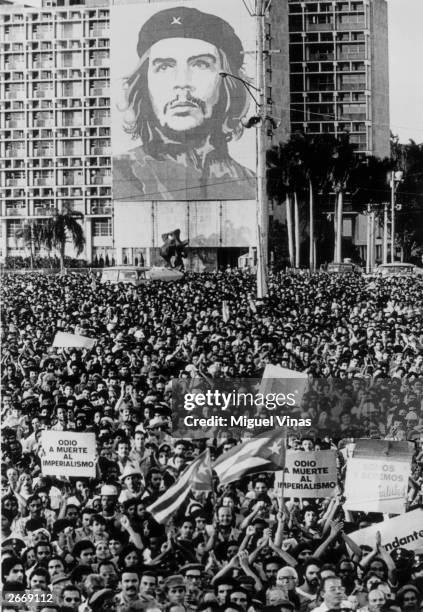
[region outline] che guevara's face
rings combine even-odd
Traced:
[[[149,95],[154,112],[161,126],[166,127],[178,132],[182,132],[194,129],[202,125],[204,121],[212,116],[214,106],[218,101],[222,77],[218,74],[222,69],[220,57],[217,48],[211,44],[198,39],[173,38],[160,40],[151,47],[149,56],[148,79]]]

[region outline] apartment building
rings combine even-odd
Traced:
[[[27,254],[24,245],[16,241],[15,234],[26,218],[42,218],[48,216],[52,209],[77,211],[83,214],[86,248],[82,256],[88,260],[112,261],[114,257],[112,230],[111,162],[109,80],[109,7],[75,5],[48,7],[48,0],[42,9],[18,6],[2,6],[0,18],[0,146],[1,256]]]
[[[387,28],[387,0],[371,0],[301,1],[289,0],[291,127],[292,131],[302,130],[310,134],[328,133],[336,135],[347,130],[358,154],[384,156],[389,155],[389,98]]]

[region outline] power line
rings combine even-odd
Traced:
[[[199,189],[202,187],[211,187],[226,184],[239,183],[247,181],[255,181],[257,177],[253,177],[249,178],[244,178],[234,179],[216,182],[206,183],[201,186],[188,186],[178,189],[166,190],[170,193],[183,192],[194,189]],[[115,200],[122,201],[129,201],[135,199],[140,199],[140,194],[135,195],[133,196],[128,196],[124,198],[114,198]],[[421,192],[398,192],[398,198],[400,199],[402,195],[411,195],[409,196],[421,195]],[[385,189],[370,188],[369,191],[377,193],[389,193],[389,188]],[[157,195],[160,195],[160,192],[151,192],[142,194],[143,202],[146,197]],[[118,181],[113,181],[112,185],[113,187],[113,183],[128,183],[128,181],[120,180]],[[187,200],[179,200],[183,202]],[[333,195],[331,192],[329,195]],[[151,199],[154,200],[153,196]]]

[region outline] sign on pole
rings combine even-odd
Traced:
[[[346,501],[344,505],[345,509],[357,511],[400,514],[404,512],[408,488],[408,482],[411,471],[411,463],[413,452],[413,445],[407,442],[376,440],[358,440],[352,456],[347,461],[347,467],[345,487]]]
[[[85,336],[64,332],[57,332],[54,339],[53,343],[53,347],[64,348],[72,347],[77,348],[85,348],[90,349],[94,347],[96,343],[96,339],[93,339]]]
[[[85,477],[96,477],[95,460],[95,454],[96,446],[94,433],[67,432],[51,431],[43,430],[41,436],[41,441],[43,452],[41,459],[41,463],[42,473],[46,475]]]
[[[349,536],[356,544],[360,546],[364,545],[371,546],[375,543],[376,534],[378,530],[381,535],[381,543],[389,554],[397,548],[404,548],[410,551],[420,549],[423,545],[423,509],[419,508],[412,511],[379,523],[374,524],[369,527],[350,533]]]
[[[278,495],[282,497],[317,498],[332,497],[336,495],[337,483],[336,452],[331,450],[310,452],[294,451],[288,450],[286,453],[285,469],[276,473],[275,482],[275,489]]]

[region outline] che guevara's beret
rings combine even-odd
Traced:
[[[242,43],[230,24],[220,17],[188,7],[177,7],[157,12],[144,23],[139,33],[137,51],[140,58],[150,49],[152,45],[161,40],[171,38],[189,38],[203,40],[221,49],[227,56],[231,63],[231,69],[240,69],[244,61]]]

